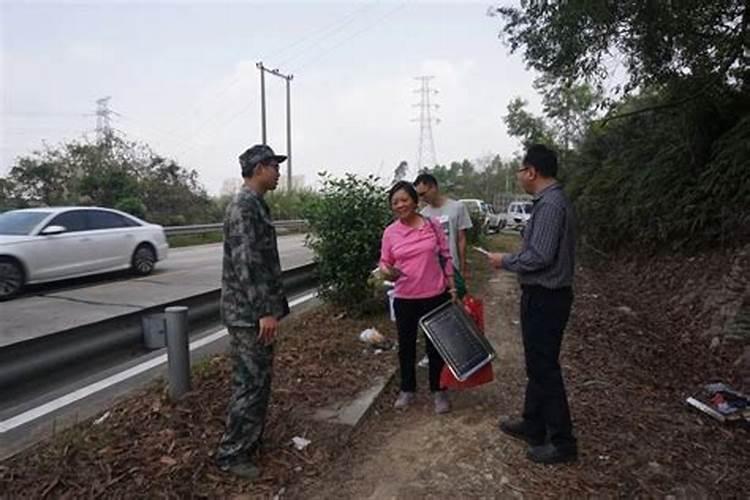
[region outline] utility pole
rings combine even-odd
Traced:
[[[260,71],[261,95],[261,114],[262,136],[262,144],[267,144],[266,125],[266,116],[265,93],[265,69],[262,62],[258,62],[256,65]]]
[[[291,93],[290,86],[293,75],[290,74],[286,79],[286,90],[287,132],[287,191],[291,193],[292,187],[292,159],[291,126]]]
[[[291,92],[290,85],[293,78],[293,74],[285,75],[280,73],[279,69],[269,69],[264,66],[262,62],[258,62],[256,65],[260,71],[261,79],[261,108],[262,130],[262,143],[267,145],[266,123],[265,88],[265,80],[264,76],[266,72],[286,80],[286,118],[287,140],[287,190],[291,192],[292,186],[292,161],[291,116]]]
[[[426,166],[434,167],[437,163],[432,130],[432,123],[440,124],[440,119],[432,117],[432,110],[440,107],[436,104],[431,103],[430,98],[430,94],[437,94],[438,91],[430,88],[430,82],[435,76],[420,76],[414,78],[422,83],[420,87],[412,92],[420,94],[420,102],[412,107],[419,107],[419,117],[411,121],[419,121],[420,125],[420,135],[416,166],[419,171]]]

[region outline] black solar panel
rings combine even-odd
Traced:
[[[461,381],[465,380],[496,356],[493,348],[462,307],[448,301],[420,318],[419,324],[438,351],[455,377]]]

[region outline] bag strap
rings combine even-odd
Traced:
[[[438,261],[441,269],[445,277],[447,278],[447,274],[445,272],[445,257],[442,252],[442,249],[440,245],[440,240],[435,223],[431,217],[425,217],[426,221],[430,226],[436,239],[436,242],[438,250]],[[442,228],[439,229],[442,231]]]

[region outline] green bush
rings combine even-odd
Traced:
[[[310,230],[306,244],[314,251],[319,279],[319,292],[323,299],[331,303],[345,307],[357,316],[371,311],[376,304],[373,285],[368,279],[379,258],[380,243],[383,230],[391,219],[391,213],[388,205],[386,188],[378,184],[378,178],[371,175],[364,179],[349,173],[343,178],[334,178],[321,173],[323,187],[319,197],[314,198],[304,211]]]
[[[146,218],[146,208],[142,201],[136,197],[129,197],[118,200],[115,205],[114,208],[130,214],[139,218],[144,219]]]
[[[311,189],[307,188],[301,189],[294,189],[290,191],[285,191],[277,190],[270,193],[265,198],[268,205],[275,220],[289,220],[302,219],[305,208],[309,205],[317,198],[318,194]]]
[[[750,240],[750,213],[748,202],[750,194],[750,100],[745,96],[730,92],[725,92],[654,113],[642,113],[592,128],[568,165],[567,188],[576,207],[581,235],[594,247],[611,251],[691,250],[719,245],[741,245]],[[676,97],[667,94],[634,98],[635,107],[645,107],[673,101]]]

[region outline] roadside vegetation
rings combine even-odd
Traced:
[[[520,52],[529,66],[543,74],[534,85],[543,98],[543,115],[530,114],[523,100],[516,98],[509,105],[505,119],[509,132],[526,144],[537,141],[553,144],[561,153],[565,182],[577,208],[583,236],[590,246],[605,251],[649,252],[740,246],[750,241],[750,114],[749,5],[738,0],[683,2],[643,2],[629,0],[615,3],[527,2],[520,7],[502,7],[490,12],[501,21],[500,37],[512,52]],[[613,81],[609,75],[616,70],[626,75],[623,82]]]
[[[174,226],[220,222],[232,194],[211,197],[199,181],[197,172],[153,151],[148,145],[130,140],[123,134],[112,132],[96,140],[82,138],[53,146],[45,144],[38,150],[16,159],[6,177],[0,177],[0,212],[17,208],[70,205],[101,206],[121,210],[151,222],[167,226]],[[289,192],[279,190],[268,195],[267,201],[276,220],[300,219],[303,209],[318,195],[313,189],[299,189]],[[213,235],[175,238],[175,246],[198,244],[216,240]]]
[[[322,298],[338,306],[344,307],[356,314],[364,314],[376,308],[382,301],[382,296],[378,296],[371,272],[378,262],[382,232],[392,217],[387,198],[387,189],[374,175],[364,178],[349,174],[342,178],[322,174],[321,179],[323,185],[320,196],[306,208],[304,215],[309,225],[307,244],[314,252],[319,280],[319,293]]]

